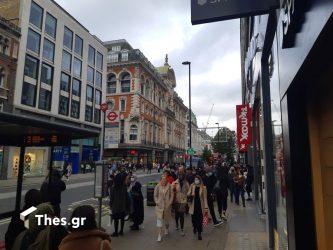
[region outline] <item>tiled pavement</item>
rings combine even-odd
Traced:
[[[190,216],[186,216],[185,221],[185,228],[186,236],[182,237],[179,231],[175,231],[175,222],[172,220],[170,227],[170,234],[160,243],[157,242],[155,214],[154,207],[145,207],[145,220],[142,229],[136,232],[130,232],[128,228],[129,223],[125,223],[125,235],[118,238],[112,238],[112,246],[114,250],[120,250],[124,249],[129,250],[142,250],[140,249],[149,250],[179,249],[190,250],[261,250],[268,249],[265,230],[265,220],[261,219],[257,212],[256,206],[254,202],[248,202],[246,208],[240,207],[233,204],[229,204],[229,209],[228,213],[229,219],[227,223],[215,229],[211,224],[204,230],[203,236],[203,240],[199,241],[193,236]],[[103,219],[103,226],[109,233],[113,233],[113,227],[110,227],[109,217],[105,216]]]

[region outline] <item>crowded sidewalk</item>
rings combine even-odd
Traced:
[[[228,216],[228,221],[222,225],[214,228],[211,222],[208,227],[204,229],[202,241],[198,241],[193,235],[190,215],[185,216],[185,236],[181,236],[181,232],[176,230],[174,220],[171,221],[169,235],[160,242],[156,242],[157,236],[155,208],[145,206],[145,219],[140,231],[129,231],[130,222],[125,222],[124,236],[112,238],[112,249],[116,250],[127,249],[139,249],[152,250],[158,249],[162,250],[167,249],[216,250],[263,250],[268,249],[265,230],[265,220],[258,214],[258,210],[255,201],[248,201],[245,208],[229,203]],[[103,216],[102,225],[110,235],[113,231],[113,225],[110,225],[110,220],[109,216]]]

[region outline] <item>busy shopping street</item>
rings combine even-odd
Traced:
[[[86,0],[0,0],[0,250],[163,250],[172,249],[195,250],[333,250],[333,181],[333,0]]]

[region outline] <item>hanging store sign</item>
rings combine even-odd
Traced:
[[[248,147],[251,143],[252,138],[251,121],[251,115],[252,117],[250,105],[248,104],[244,105],[238,105],[236,106],[237,124],[237,140],[238,148],[240,152],[246,152],[248,148]]]
[[[238,18],[249,16],[259,15],[268,13],[271,9],[277,9],[279,6],[279,0],[191,0],[192,23],[193,25],[206,23],[218,21],[228,20]]]

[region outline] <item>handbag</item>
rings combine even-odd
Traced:
[[[205,213],[203,217],[203,221],[202,224],[205,229],[208,225],[209,224],[209,220],[208,213]]]
[[[188,195],[187,197],[187,201],[188,203],[192,203],[193,201],[193,196],[192,195]]]

